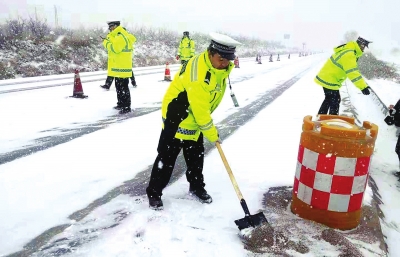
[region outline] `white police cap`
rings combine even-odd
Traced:
[[[223,58],[225,58],[229,60],[234,60],[235,58],[235,54],[236,46],[241,45],[241,43],[235,40],[228,36],[221,34],[213,32],[208,33],[210,34],[211,40],[210,47],[217,51],[221,56]]]

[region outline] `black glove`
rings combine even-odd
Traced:
[[[369,95],[370,94],[369,87],[364,88],[363,90],[361,90],[364,95]]]

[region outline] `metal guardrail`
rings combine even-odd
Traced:
[[[0,94],[3,94],[17,92],[31,90],[48,88],[60,86],[64,86],[73,84],[74,80],[74,74],[70,73],[71,74],[67,74],[52,76],[35,77],[20,79],[12,80],[8,83],[4,82],[0,84]],[[82,83],[92,82],[99,81],[104,81],[107,75],[107,71],[100,71],[102,72],[81,73],[79,74]],[[157,67],[152,67],[134,69],[133,70],[136,76],[148,75],[152,74],[165,73],[165,66],[161,67],[155,66]],[[171,65],[169,70],[174,71],[179,69],[179,65]]]
[[[378,107],[379,105],[381,109],[380,108],[381,112],[385,115],[388,115],[389,109],[386,104],[385,104],[374,90],[370,87],[369,86],[370,91],[370,95],[372,96],[374,102],[377,103]],[[348,83],[346,80],[345,83],[347,90],[347,91],[349,95],[348,88]]]
[[[74,73],[67,73],[69,74],[52,75],[33,77],[21,78],[4,80],[0,80],[0,87],[5,86],[23,84],[35,83],[39,82],[52,81],[74,78]],[[161,65],[159,66],[152,66],[133,68],[135,75],[141,73],[158,69],[161,70],[165,69],[165,65]],[[84,72],[80,72],[80,78],[82,79],[90,77],[99,76],[106,76],[108,71],[104,70],[105,71]],[[169,65],[171,69],[178,69],[180,64]]]
[[[385,103],[381,100],[376,92],[370,87],[371,94],[375,102],[379,104],[377,105],[380,105],[381,111],[384,115],[388,115],[389,110]]]
[[[0,80],[0,94],[3,94],[16,92],[54,87],[60,86],[64,86],[73,84],[74,73],[68,73],[70,74],[53,75],[37,77],[20,78],[16,79]],[[97,71],[93,72],[83,72],[79,73],[82,83],[101,81],[105,80],[107,75],[107,71]],[[148,75],[152,74],[165,73],[165,65],[160,65],[158,66],[152,66],[133,68],[133,71],[136,76]],[[170,71],[174,71],[179,70],[180,64],[173,64],[169,65]],[[241,62],[254,61],[253,57],[248,58],[244,58],[240,59]],[[31,84],[36,83],[36,86]]]

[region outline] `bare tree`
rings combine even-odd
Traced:
[[[12,39],[20,40],[24,37],[23,36],[26,26],[26,21],[23,19],[19,17],[17,19],[9,20],[6,21],[6,27],[5,25],[7,36],[8,34],[9,39],[14,40]]]
[[[33,39],[38,40],[42,40],[49,34],[50,30],[49,26],[47,24],[46,20],[34,19],[31,16],[29,20],[28,19],[27,25]]]

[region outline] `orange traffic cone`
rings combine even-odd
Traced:
[[[89,96],[85,95],[84,96],[82,85],[80,78],[79,72],[78,69],[75,69],[74,83],[73,94],[73,95],[69,97],[82,98],[86,98]]]
[[[171,77],[170,73],[169,62],[167,62],[166,65],[164,80],[165,81],[171,81]]]

